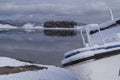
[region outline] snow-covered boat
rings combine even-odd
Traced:
[[[82,30],[81,34],[83,40],[83,44],[85,45],[85,47],[68,52],[64,55],[65,59],[62,61],[62,65],[66,68],[71,70],[79,80],[120,80],[120,20],[116,19],[117,20],[112,20],[106,23],[99,25],[89,25],[85,26],[83,30],[86,31],[88,41],[86,42],[84,39],[83,31]],[[92,32],[94,32],[94,34],[89,34]],[[112,27],[108,29],[107,28],[107,27]],[[96,29],[98,30],[93,30]]]

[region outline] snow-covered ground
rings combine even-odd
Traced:
[[[33,64],[25,62],[23,62],[13,59],[5,57],[0,57],[0,67],[6,67],[4,66],[14,67],[21,66],[30,65],[34,65],[42,67],[47,67],[47,69],[38,70],[32,71],[28,71],[16,73],[10,74],[0,75],[0,80],[77,80],[74,76],[70,71],[63,68],[61,68],[53,66],[41,65],[37,64]]]

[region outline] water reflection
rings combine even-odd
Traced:
[[[26,61],[37,62],[35,63],[46,64],[60,66],[61,66],[61,61],[63,58],[64,53],[71,50],[78,48],[83,46],[81,38],[81,37],[78,33],[76,36],[72,37],[49,37],[44,35],[43,32],[26,33],[22,32],[9,32],[5,33],[1,33],[0,36],[0,56],[5,56],[14,58]]]

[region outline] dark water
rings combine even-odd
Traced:
[[[45,36],[42,32],[42,31],[40,32],[29,33],[19,32],[14,32],[0,33],[0,56],[5,56],[13,58],[18,59],[25,61],[29,61],[42,64],[51,65],[61,66],[61,61],[64,57],[64,53],[71,50],[82,47],[81,38],[79,34],[77,36],[71,37],[51,37]]]

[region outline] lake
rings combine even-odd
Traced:
[[[21,60],[26,61],[28,61],[36,63],[44,64],[48,65],[52,65],[61,66],[61,61],[64,57],[65,52],[78,48],[82,47],[83,46],[80,34],[75,35],[77,36],[71,37],[49,37],[44,35],[42,31],[38,32],[29,33],[25,32],[17,32],[13,31],[15,32],[4,32],[0,33],[0,56],[5,56]]]

